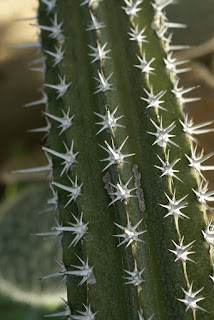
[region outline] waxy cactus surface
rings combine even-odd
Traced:
[[[211,203],[214,199],[214,191],[210,191],[203,172],[213,170],[214,166],[207,166],[206,162],[214,153],[204,155],[197,145],[197,135],[213,131],[211,127],[213,121],[197,124],[187,117],[186,105],[199,100],[190,93],[196,87],[182,88],[178,75],[189,70],[184,61],[178,61],[173,55],[173,51],[187,48],[172,44],[172,29],[186,27],[181,24],[173,23],[167,19],[165,10],[168,5],[174,5],[173,0],[41,0],[38,15],[38,23],[33,24],[40,30],[39,46],[40,52],[45,58],[40,69],[44,76],[41,100],[27,104],[31,106],[43,103],[45,107],[44,114],[48,126],[35,130],[47,133],[47,142],[43,148],[48,160],[47,166],[29,171],[40,170],[48,171],[53,198],[47,204],[59,210],[58,223],[53,232],[57,236],[62,236],[62,261],[55,260],[61,269],[56,273],[53,264],[53,274],[42,278],[59,277],[66,281],[68,298],[65,302],[65,311],[52,315],[57,317],[64,316],[68,319],[91,320],[149,320],[214,319],[214,279],[213,274],[214,226],[212,220],[213,211]]]

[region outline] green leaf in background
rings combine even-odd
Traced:
[[[58,281],[47,279],[42,281],[38,280],[41,276],[52,274],[55,266],[56,273],[59,269],[54,259],[59,254],[57,239],[47,241],[39,237],[30,235],[34,233],[50,231],[53,226],[53,215],[49,212],[39,213],[42,209],[46,208],[47,200],[52,197],[50,192],[48,186],[43,183],[40,183],[23,189],[17,196],[12,199],[7,200],[0,206],[0,238],[1,236],[0,245],[0,306],[0,319],[8,320],[17,319],[40,319],[43,315],[51,312],[59,305],[59,301],[58,297],[65,297],[65,292],[64,287],[61,283],[57,288]]]

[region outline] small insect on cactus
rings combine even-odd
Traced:
[[[38,46],[44,56],[40,70],[45,78],[41,100],[30,103],[26,106],[45,104],[44,116],[47,122],[46,127],[35,130],[47,133],[47,144],[43,148],[48,160],[48,166],[26,170],[31,171],[48,170],[53,197],[47,203],[59,211],[59,221],[53,231],[46,234],[62,237],[62,261],[56,260],[61,269],[44,278],[57,277],[66,281],[68,301],[64,301],[66,310],[51,316],[64,316],[68,319],[96,320],[201,319],[214,319],[214,278],[213,274],[214,258],[214,226],[212,218],[213,210],[210,204],[214,199],[214,191],[208,191],[208,183],[204,176],[204,171],[213,170],[214,166],[204,164],[214,153],[206,155],[197,151],[197,136],[214,130],[209,127],[214,121],[196,124],[187,117],[186,105],[199,99],[188,95],[196,87],[184,88],[179,84],[178,74],[190,70],[182,66],[188,61],[178,61],[173,56],[173,50],[185,49],[186,46],[172,44],[171,28],[183,28],[184,25],[170,22],[166,17],[165,10],[174,0],[40,0],[38,20],[34,25],[41,30]]]

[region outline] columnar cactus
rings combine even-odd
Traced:
[[[27,105],[44,104],[47,126],[39,130],[48,134],[47,144],[43,148],[48,159],[48,165],[40,169],[48,171],[53,198],[47,204],[59,209],[59,224],[54,228],[56,236],[62,236],[62,261],[56,261],[61,269],[48,277],[60,277],[66,280],[68,300],[64,301],[66,310],[52,316],[64,316],[68,319],[127,320],[170,319],[214,319],[214,279],[213,274],[214,226],[210,216],[213,212],[209,202],[214,201],[214,191],[208,191],[208,184],[203,173],[207,170],[213,170],[214,166],[207,166],[203,163],[214,154],[204,155],[198,151],[196,135],[212,131],[209,126],[212,121],[195,125],[187,116],[185,104],[199,100],[187,94],[195,88],[183,88],[179,83],[178,74],[190,70],[182,65],[187,61],[176,61],[172,52],[186,47],[173,45],[171,28],[181,28],[185,25],[169,22],[164,11],[174,0],[63,0],[40,0],[37,28],[41,30],[39,46],[46,60],[42,68],[45,78],[42,100]]]

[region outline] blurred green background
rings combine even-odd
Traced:
[[[55,225],[53,214],[40,212],[46,208],[47,199],[52,197],[47,184],[47,177],[43,174],[36,175],[18,174],[11,174],[12,170],[43,165],[47,164],[41,148],[43,143],[41,134],[25,133],[32,128],[42,127],[45,123],[41,113],[43,107],[24,108],[22,105],[41,98],[39,90],[42,84],[41,73],[29,71],[29,64],[36,56],[36,49],[9,49],[8,46],[37,41],[37,29],[31,26],[32,21],[15,21],[18,19],[36,16],[36,9],[38,5],[37,0],[0,0],[0,95],[1,99],[0,118],[1,133],[0,138],[0,238],[0,319],[9,320],[36,320],[43,319],[44,314],[52,313],[61,308],[59,297],[66,297],[64,284],[59,284],[60,279],[39,281],[41,276],[58,271],[58,267],[54,260],[55,257],[61,258],[61,253],[57,241],[53,239],[48,241],[30,234],[48,231]],[[188,44],[192,45],[191,49],[174,54],[179,58],[193,60],[188,64],[193,70],[181,76],[181,84],[186,87],[200,85],[195,95],[202,97],[201,101],[188,106],[188,111],[194,119],[195,123],[214,119],[214,0],[179,0],[177,5],[171,5],[168,9],[169,21],[186,23],[188,28],[174,31],[173,44]],[[214,151],[214,143],[213,134],[207,134],[199,138],[201,144],[207,153]],[[212,172],[205,175],[210,182],[210,189],[214,188],[214,177]],[[213,164],[214,160],[212,158],[209,162]]]
[[[23,104],[39,99],[41,95],[39,89],[42,84],[41,73],[29,71],[31,61],[38,57],[35,49],[12,49],[7,46],[37,41],[37,28],[30,26],[36,21],[15,21],[19,19],[36,16],[36,11],[38,4],[36,0],[0,0],[0,47],[0,92],[1,96],[0,121],[1,130],[0,141],[1,146],[0,157],[0,289],[0,320],[32,320],[44,319],[43,316],[63,309],[60,297],[66,297],[65,287],[63,283],[59,284],[61,277],[55,279],[39,280],[42,276],[57,272],[59,268],[54,259],[56,257],[61,258],[60,245],[58,239],[45,239],[41,237],[34,236],[30,234],[50,231],[55,224],[54,219],[56,215],[49,212],[41,213],[47,206],[47,200],[53,196],[50,192],[45,174],[32,175],[26,174],[11,174],[12,170],[30,167],[34,167],[46,164],[46,160],[41,149],[43,135],[26,133],[30,129],[43,126],[45,121],[41,115],[42,106],[31,108],[24,108]]]

